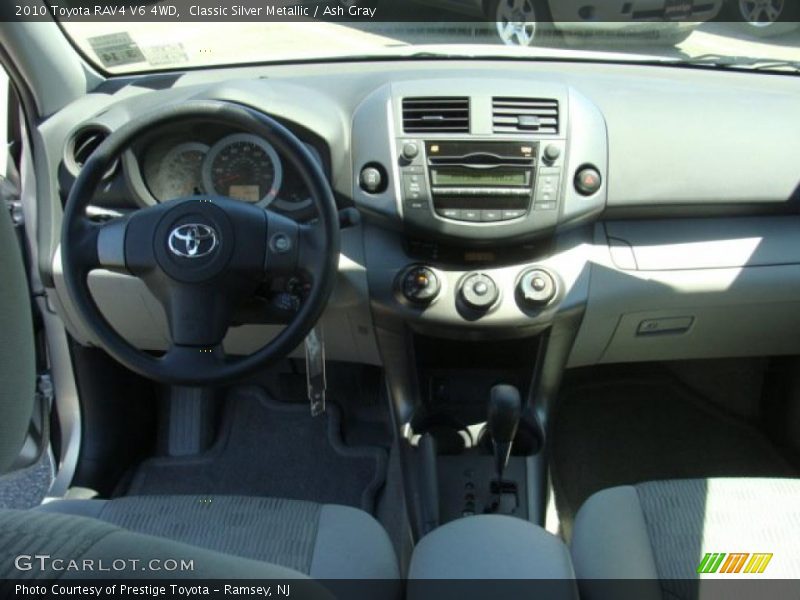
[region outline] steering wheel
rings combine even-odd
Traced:
[[[299,139],[277,121],[246,106],[218,101],[192,101],[137,118],[112,133],[86,161],[68,196],[62,227],[61,254],[66,289],[80,319],[109,354],[125,366],[143,376],[166,383],[192,385],[221,383],[245,375],[287,356],[306,337],[321,316],[335,284],[338,266],[340,239],[338,213],[333,194],[320,165]],[[203,195],[174,199],[101,224],[90,221],[84,213],[104,175],[124,150],[141,135],[165,125],[196,119],[249,132],[265,139],[297,170],[307,188],[319,217],[311,224],[300,224],[270,210],[226,197]],[[88,274],[99,268],[125,273],[141,279],[166,310],[170,342],[168,350],[160,357],[136,348],[126,341],[105,319],[88,289]],[[289,316],[285,328],[265,346],[244,357],[228,357],[221,346],[235,309],[269,277],[302,274],[311,284],[298,310]]]

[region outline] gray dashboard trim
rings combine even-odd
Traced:
[[[715,268],[800,264],[800,245],[797,241],[800,234],[800,216],[766,217],[756,218],[674,219],[635,221],[609,221],[605,223],[606,234],[617,249],[614,262],[623,269],[635,269],[645,271],[710,269]],[[622,245],[628,247],[632,255],[632,264],[628,262],[623,266],[619,262],[619,249]]]
[[[654,221],[596,224],[588,305],[567,366],[574,367],[601,363],[743,356],[764,356],[800,353],[800,255],[793,247],[800,236],[800,219],[785,217],[740,219],[736,224],[724,219],[701,219],[683,229],[675,223]],[[605,228],[619,234],[621,227],[632,241],[630,250],[637,255],[636,264],[617,265]],[[676,251],[686,239],[701,239],[700,248],[690,243],[690,251]],[[637,258],[642,254],[646,257],[646,270]],[[780,248],[786,249],[784,256],[773,263],[779,256]],[[671,323],[685,323],[683,327],[671,328]]]

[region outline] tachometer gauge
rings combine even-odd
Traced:
[[[209,150],[209,146],[196,142],[188,142],[176,145],[167,152],[155,168],[147,169],[156,171],[146,178],[152,194],[158,201],[166,201],[203,193],[202,168],[205,157]]]
[[[275,149],[265,140],[250,134],[233,134],[222,139],[209,150],[203,166],[203,181],[207,192],[264,206],[268,206],[276,197],[280,188],[283,174],[281,162]]]

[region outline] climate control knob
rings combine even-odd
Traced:
[[[523,275],[518,284],[517,291],[518,299],[520,303],[527,307],[538,307],[543,306],[552,301],[556,294],[556,283],[554,277],[549,273],[542,269],[531,269]]]
[[[460,297],[467,306],[476,310],[485,311],[489,309],[497,300],[499,293],[497,286],[490,276],[482,273],[472,273],[465,278],[462,283],[460,289]]]
[[[416,266],[408,270],[401,279],[401,290],[403,295],[408,301],[419,305],[423,305],[431,303],[439,293],[441,285],[437,276],[433,270],[424,266]]]

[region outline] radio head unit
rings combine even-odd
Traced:
[[[461,140],[406,140],[399,140],[400,168],[405,220],[422,225],[425,221],[456,222],[462,225],[497,224],[524,219],[533,211],[541,211],[539,222],[543,225],[556,220],[561,167],[547,161],[544,154],[540,154],[540,143],[527,141]]]
[[[427,172],[431,188],[432,209],[437,216],[450,220],[472,222],[493,222],[521,218],[528,212],[533,194],[533,186],[538,144],[510,142],[474,141],[451,141],[435,142],[429,141],[425,143]]]

